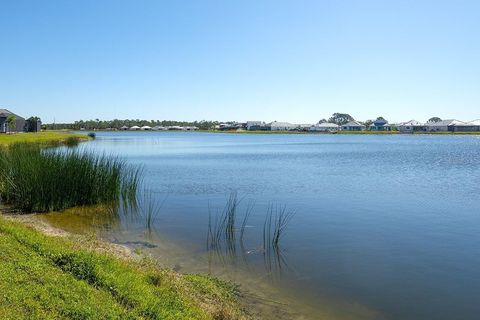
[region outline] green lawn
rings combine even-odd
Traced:
[[[4,145],[3,146],[19,142],[28,142],[44,144],[60,143],[64,141],[70,137],[76,137],[80,139],[88,139],[88,135],[74,134],[64,131],[44,131],[46,132],[30,133],[22,133],[4,134],[0,134],[0,146]]]
[[[0,216],[0,298],[0,319],[240,319],[248,319],[238,307],[236,290],[231,286],[207,276],[195,275],[181,275],[170,270],[159,268],[150,260],[135,261],[117,257],[107,253],[98,253],[82,242],[71,239],[49,236],[43,234],[18,222],[9,221]]]

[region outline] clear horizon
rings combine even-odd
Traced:
[[[480,2],[474,1],[320,1],[108,1],[1,1],[0,6],[0,33],[3,45],[0,55],[0,106],[26,117],[34,115],[40,116],[44,122],[69,122],[99,118],[103,120],[124,119],[248,121],[252,120],[315,123],[335,112],[346,113],[361,121],[383,116],[392,123],[412,120],[425,121],[434,116],[444,119],[453,118],[466,121],[480,118],[480,42],[478,36],[480,29]]]

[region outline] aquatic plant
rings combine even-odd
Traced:
[[[74,136],[70,136],[65,139],[64,144],[68,147],[73,147],[78,145],[80,141],[80,139],[78,137]]]
[[[132,168],[119,158],[68,149],[43,149],[35,145],[24,143],[18,143],[5,148],[0,154],[0,196],[2,201],[23,212],[44,212],[63,209],[81,205],[87,205],[116,202],[120,199],[134,201],[142,169]]]
[[[88,135],[88,137],[92,138],[90,139],[95,139],[96,137],[96,133],[94,132],[90,132],[86,135]]]
[[[248,265],[246,255],[253,252],[259,252],[263,253],[265,266],[270,274],[273,269],[281,271],[282,267],[287,265],[280,244],[289,223],[294,216],[294,211],[287,210],[287,206],[273,205],[269,205],[263,223],[263,228],[257,231],[262,232],[263,243],[260,249],[246,251],[244,243],[246,226],[255,206],[251,201],[247,206],[240,227],[237,226],[237,213],[239,206],[239,201],[236,193],[232,191],[223,210],[215,215],[209,214],[207,237],[207,249],[213,256],[209,254],[209,262],[214,256],[225,264],[225,258],[229,258],[234,263],[238,255],[237,246],[241,247],[240,253],[243,260]]]
[[[158,201],[151,190],[144,190],[141,198],[137,201],[138,203],[136,210],[144,219],[144,225],[146,230],[150,233],[154,230],[154,222],[156,221],[162,207],[167,198],[166,196],[162,201]]]

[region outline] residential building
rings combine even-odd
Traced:
[[[440,131],[449,131],[449,126],[456,123],[460,123],[460,121],[452,119],[447,119],[449,120],[443,120],[436,122],[427,122],[425,125],[425,129],[427,132]]]
[[[366,130],[366,126],[357,121],[353,120],[341,126],[342,130],[349,131],[361,131]]]
[[[256,131],[259,130],[268,130],[268,128],[264,121],[247,121],[246,124],[246,130]]]
[[[297,124],[295,130],[302,131],[309,131],[310,129],[313,125],[311,124]]]
[[[138,126],[132,126],[132,128],[131,126],[129,130],[134,131],[140,130],[140,127]]]
[[[17,115],[10,111],[6,109],[0,109],[0,133],[13,132],[20,132],[24,131],[26,127],[25,126],[26,120],[22,117]],[[9,127],[7,121],[10,116],[14,116],[15,118],[15,126],[13,127]]]
[[[312,125],[309,130],[312,131],[316,131],[331,132],[338,131],[340,128],[341,127],[334,123],[321,123],[313,125]]]
[[[40,119],[37,117],[30,117],[29,119],[25,120],[25,124],[24,131],[29,132],[40,132],[42,123]]]
[[[381,118],[376,120],[369,126],[369,130],[374,131],[391,131],[391,127],[385,119]]]
[[[411,120],[406,122],[398,124],[397,128],[398,128],[399,131],[405,133],[409,133],[416,132],[425,131],[425,125],[422,123],[418,121],[414,120]]]
[[[448,126],[448,130],[450,131],[457,132],[469,132],[480,131],[480,119],[479,119],[468,122],[463,122],[457,121],[452,123]]]
[[[297,125],[286,122],[279,122],[275,121],[268,124],[269,129],[272,131],[286,131],[295,130],[297,127]]]

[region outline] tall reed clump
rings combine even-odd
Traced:
[[[130,167],[123,161],[117,158],[69,149],[43,149],[32,144],[20,143],[0,150],[0,196],[3,202],[23,212],[46,212],[54,210],[60,210],[76,206],[115,202],[121,199],[125,201],[135,201],[137,189],[140,177],[140,170]]]

